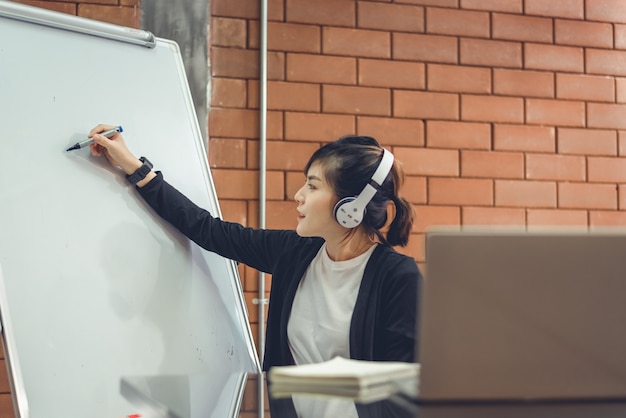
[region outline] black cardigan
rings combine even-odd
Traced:
[[[288,344],[287,326],[297,287],[310,263],[324,243],[323,238],[301,238],[295,231],[254,229],[215,218],[192,202],[164,180],[161,173],[157,171],[157,176],[138,191],[147,203],[163,218],[189,238],[205,249],[272,275],[272,281],[266,329],[265,357],[263,361],[263,370],[267,371],[271,366],[294,364]],[[418,292],[421,275],[417,265],[412,258],[398,253],[388,246],[378,245],[367,263],[352,317],[349,337],[351,359],[378,360],[415,361]]]

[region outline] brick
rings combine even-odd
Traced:
[[[365,59],[358,59],[358,84],[363,86],[382,87],[410,89],[425,89],[425,64],[412,62],[383,60]]]
[[[285,189],[285,193],[284,200],[295,201],[295,195],[300,188],[304,186],[306,182],[306,178],[305,173],[301,170],[296,171],[290,171],[286,172]]]
[[[607,23],[588,22],[568,20],[556,19],[555,24],[555,43],[560,44],[578,46],[596,47],[601,48],[613,48],[613,30],[611,25]]]
[[[617,212],[619,211],[589,211],[589,225],[592,229],[595,227],[623,227],[626,223],[626,211]]]
[[[524,104],[522,98],[491,96],[467,95],[462,95],[461,100],[461,119],[465,121],[502,122],[522,123],[524,118]]]
[[[221,199],[219,203],[220,205],[221,218],[226,221],[231,222],[235,222],[245,226],[249,225],[248,224],[247,209],[247,204],[245,200],[237,200]]]
[[[532,227],[544,227],[549,226],[566,227],[587,226],[587,211],[583,210],[551,209],[527,209],[527,221],[529,230],[534,228]]]
[[[259,3],[253,0],[214,0],[210,2],[211,12],[211,16],[237,17],[238,18],[259,18]]]
[[[402,254],[406,255],[415,259],[418,264],[418,267],[422,272],[424,267],[420,265],[425,260],[425,254],[423,234],[413,234],[413,233],[409,235],[409,240],[406,247],[394,247],[396,251]]]
[[[492,226],[496,225],[503,226],[517,226],[525,225],[526,219],[525,210],[522,208],[510,208],[488,207],[463,207],[461,212],[462,218],[462,225],[466,226],[477,225],[483,225]]]
[[[483,10],[495,12],[522,13],[523,9],[522,0],[461,0],[460,7],[464,9],[470,9]]]
[[[255,50],[248,50],[232,48],[211,47],[211,76],[216,77],[241,78],[259,78],[259,53]],[[280,80],[284,79],[284,56],[280,53],[270,52],[268,55],[268,79],[273,80]]]
[[[428,6],[430,6],[454,8],[458,7],[458,0],[402,0],[402,3],[413,4]]]
[[[274,110],[304,111],[319,112],[321,108],[320,86],[316,84],[274,81],[267,82],[267,109]],[[259,108],[259,96],[258,98],[259,86],[258,81],[254,80],[249,82],[250,90],[248,94],[248,108]]]
[[[528,41],[535,42],[552,43],[553,39],[553,30],[552,19],[547,18],[508,14],[493,13],[492,17],[493,25],[493,38],[514,41]]]
[[[530,97],[534,97],[553,98],[555,94],[555,89],[554,74],[550,72],[520,70],[498,69],[493,69],[494,86],[494,94],[500,95]]]
[[[299,140],[321,142],[329,142],[335,140],[344,135],[355,132],[355,117],[351,115],[338,115],[307,113],[289,112],[285,112],[285,140]]]
[[[395,117],[402,117],[432,119],[451,119],[455,120],[459,119],[459,97],[455,94],[396,90],[393,95],[393,108]]]
[[[391,94],[389,89],[365,87],[323,85],[322,92],[323,99],[322,104],[323,112],[330,113],[347,113],[361,115],[391,116]]]
[[[614,45],[615,49],[626,49],[626,25],[624,24],[615,24],[613,25],[614,31]]]
[[[618,186],[619,196],[619,209],[621,210],[625,210],[626,208],[626,185],[620,185]]]
[[[396,147],[393,152],[397,158],[404,163],[404,170],[407,175],[428,176],[459,176],[459,155],[457,151],[453,150],[447,150],[420,148]]]
[[[414,258],[418,266],[418,268],[423,274],[425,267],[424,268],[425,251],[424,238],[424,234],[410,233],[407,245],[404,247],[397,246],[393,248],[399,253]]]
[[[615,83],[613,77],[603,76],[593,76],[581,74],[563,74],[556,74],[556,96],[560,99],[568,99],[590,101],[596,101],[615,102]]]
[[[245,170],[217,169],[213,169],[212,173],[216,189],[216,193],[219,199],[259,199],[259,175],[258,171]],[[283,177],[283,173],[272,171],[267,171],[267,184],[278,186],[274,188],[267,188],[267,199],[279,200],[283,198],[284,193],[282,185],[284,184]]]
[[[555,152],[555,128],[551,127],[522,125],[494,124],[494,150],[511,151],[536,152]]]
[[[626,129],[626,118],[624,118],[626,108],[625,104],[588,103],[587,108],[587,121],[588,127],[597,128],[622,129]]]
[[[530,98],[526,100],[526,123],[540,125],[553,125],[560,126],[581,127],[585,125],[585,103],[577,101],[551,100],[547,99],[536,99]]]
[[[247,29],[246,20],[221,17],[213,17],[211,20],[211,42],[212,46],[245,48],[247,44]]]
[[[564,46],[541,44],[526,43],[524,46],[524,68],[528,69],[570,72],[576,72],[580,73],[584,72],[584,63],[583,48]]]
[[[616,99],[617,103],[626,103],[626,78],[620,77],[615,77],[615,81]]]
[[[613,130],[609,130],[566,128],[558,128],[558,137],[557,144],[559,154],[596,155],[617,156],[617,133]]]
[[[582,209],[617,209],[617,185],[581,183],[559,183],[558,187],[559,203],[559,207],[563,208]]]
[[[426,8],[426,32],[434,34],[457,35],[462,36],[488,38],[490,35],[490,22],[489,13],[485,12],[445,8]]]
[[[106,5],[84,4],[78,4],[77,15],[84,18],[93,19],[118,25],[134,28],[140,28],[140,16],[141,14],[137,8],[133,7],[110,6]]]
[[[427,182],[425,177],[410,176],[406,176],[405,181],[400,191],[402,197],[403,197],[413,204],[427,204]]]
[[[497,67],[522,68],[522,44],[517,42],[461,38],[460,45],[460,63],[466,65],[489,66]]]
[[[375,58],[391,58],[391,38],[389,33],[380,31],[332,27],[324,27],[322,31],[322,49],[324,54],[366,57]]]
[[[322,0],[317,0],[314,2],[307,0],[286,0],[286,18],[288,22],[295,22],[325,25],[355,27],[355,6],[356,2],[350,1]]]
[[[444,178],[439,178],[433,177],[428,179],[428,200],[430,205],[457,205],[464,206],[468,205],[479,206],[493,206],[493,181],[489,179]]]
[[[448,226],[456,226],[460,225],[460,208],[456,207],[442,206],[423,206],[419,205],[415,207],[415,219],[412,230],[414,232],[424,233],[429,229],[433,227]]]
[[[245,80],[237,79],[213,77],[211,81],[211,107],[226,107],[243,108],[246,106],[247,98],[247,84]]]
[[[0,416],[9,418],[10,417],[14,417],[15,415],[12,395],[9,393],[0,394]],[[2,367],[7,368],[3,365]]]
[[[479,151],[465,150],[461,152],[461,177],[494,178],[520,179],[524,178],[524,154],[516,152]]]
[[[237,109],[221,109],[217,108],[210,111],[209,116],[209,137],[246,138],[258,137],[258,112],[253,110]]]
[[[584,0],[553,0],[549,1],[541,0],[525,0],[525,13],[528,15],[537,15],[561,18],[567,18],[580,20],[584,19]]]
[[[217,77],[221,76],[235,78],[253,78],[258,77],[259,72],[258,61],[258,51],[217,47],[211,47],[212,76]]]
[[[586,72],[590,74],[597,74],[621,76],[626,76],[626,51],[593,49],[590,48],[586,50]]]
[[[586,0],[586,20],[593,20],[618,23],[626,23],[626,4],[620,0]]]
[[[267,47],[269,51],[301,52],[304,53],[321,53],[321,31],[318,26],[303,24],[276,22],[268,22],[267,31]],[[259,49],[259,22],[255,20],[253,21],[248,21],[249,28],[248,33],[250,48]]]
[[[569,156],[554,154],[526,154],[526,178],[532,180],[546,180],[569,181],[585,181],[586,177],[586,162],[584,156]]]
[[[381,117],[357,116],[357,134],[375,137],[381,144],[386,146],[395,145],[420,147],[424,145],[424,122],[420,120]]]
[[[297,226],[297,215],[295,202],[291,201],[268,201],[266,209],[266,229],[273,229],[294,230]]]
[[[555,182],[523,180],[495,180],[495,205],[500,206],[534,208],[552,208],[556,207],[557,199],[557,188]]]
[[[620,183],[626,183],[626,158],[620,157],[592,157],[588,157],[589,182]]]
[[[426,122],[426,134],[428,147],[437,148],[468,149],[481,149],[485,150],[491,148],[491,125],[486,123],[439,121],[430,120]]]
[[[355,58],[289,53],[286,59],[286,70],[287,80],[292,81],[296,81],[318,83],[345,84],[352,85],[356,84],[357,78],[357,62]]]
[[[208,142],[209,146],[209,163],[211,167],[228,168],[246,168],[246,141],[242,139],[231,138],[227,139],[223,138],[210,138]]]
[[[279,141],[267,141],[267,151],[266,155],[267,167],[270,170],[286,170],[298,171],[303,170],[311,155],[319,148],[318,144],[307,142]]]
[[[444,63],[457,63],[458,51],[458,42],[457,38],[449,36],[427,35],[399,33],[393,33],[392,40],[392,59]]]
[[[626,156],[626,132],[622,131],[618,131],[618,155],[622,156]]]
[[[73,15],[77,15],[77,3],[54,2],[47,0],[18,0],[14,2],[26,5],[63,13]]]
[[[491,93],[491,70],[487,68],[469,67],[448,65],[432,64],[427,64],[427,70],[428,90],[435,91],[486,94]]]
[[[407,32],[424,32],[424,8],[418,6],[395,4],[389,4],[360,1],[357,4],[357,27],[363,28]]]

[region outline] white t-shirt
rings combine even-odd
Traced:
[[[364,253],[352,259],[343,261],[334,261],[328,256],[325,243],[309,266],[297,290],[287,328],[290,349],[296,364],[316,363],[332,359],[336,356],[350,358],[349,335],[351,320],[359,289],[367,262],[377,244],[374,244]]]

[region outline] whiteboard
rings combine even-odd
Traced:
[[[123,380],[143,377],[186,376],[197,382],[210,375],[215,387],[205,390],[213,405],[202,416],[225,417],[237,410],[243,384],[230,384],[233,376],[260,371],[235,263],[201,249],[155,215],[117,170],[101,159],[90,156],[87,148],[66,153],[66,148],[83,139],[92,127],[99,123],[122,124],[129,149],[150,159],[167,180],[198,204],[218,216],[219,207],[178,48],[174,42],[151,37],[149,33],[96,22],[0,0],[0,265],[1,269],[0,300],[4,341],[19,417],[123,417],[135,413],[135,406],[120,390]]]

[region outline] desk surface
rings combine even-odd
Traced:
[[[401,396],[396,395],[377,402],[365,403],[356,403],[347,399],[298,395],[291,398],[273,399],[267,391],[269,400],[271,418],[331,418],[336,417],[349,418],[353,417],[364,418],[511,418],[626,418],[626,402],[545,402],[458,404],[420,404]],[[233,385],[232,404],[228,412],[215,410],[215,405],[207,402],[203,403],[202,399],[213,399],[205,393],[216,385],[209,376],[169,376],[131,377],[122,379],[120,390],[122,395],[137,406],[142,418],[179,418],[238,417],[243,409],[250,410],[249,402],[243,399],[256,399],[257,384],[258,376],[241,373],[228,380],[240,383]]]

